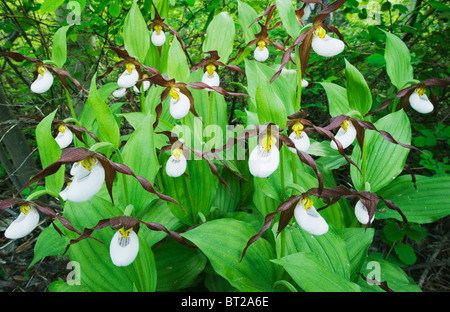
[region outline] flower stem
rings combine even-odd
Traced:
[[[367,190],[366,189],[366,179],[367,161],[367,153],[366,140],[366,136],[364,136],[363,145],[363,149],[362,154],[363,152],[362,159],[362,184],[364,188],[364,190],[369,191]]]
[[[66,95],[70,111],[71,111],[71,114],[74,119],[77,120],[77,119],[73,106],[70,96],[69,91],[65,88],[64,87]]]
[[[298,79],[297,77],[298,82],[298,86],[296,106],[295,110],[296,112],[300,110],[301,108],[301,103],[302,83],[302,74],[300,57],[299,52],[299,46],[297,45],[295,49],[296,57],[297,69],[297,73]]]
[[[213,106],[213,102],[214,98],[213,97],[212,91],[210,91],[209,94],[209,117],[208,124],[211,125],[212,123],[212,116]]]
[[[127,177],[126,175],[122,175],[124,193],[125,195],[125,200],[128,205],[129,203],[129,197],[128,190]],[[124,162],[121,151],[117,148],[115,148],[116,153],[119,159],[119,162],[122,163]]]

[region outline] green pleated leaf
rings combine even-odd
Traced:
[[[420,292],[421,290],[414,282],[401,268],[385,260],[368,256],[361,268],[361,273],[370,280],[376,280],[379,282],[386,282],[388,287],[395,292]],[[359,277],[358,284],[366,291],[383,291],[378,285],[370,284],[361,277]]]
[[[372,105],[372,96],[370,90],[364,77],[356,68],[346,60],[345,61],[346,66],[345,68],[347,95],[347,96],[350,109],[358,111],[363,116],[369,111]]]
[[[300,252],[310,252],[314,254],[328,270],[345,279],[350,279],[350,263],[345,242],[340,236],[333,226],[330,226],[329,232],[323,235],[312,235],[302,229],[298,226],[284,228],[286,229],[286,255],[293,254]]]
[[[362,265],[366,259],[368,255],[368,249],[371,244],[373,240],[374,234],[374,228],[368,228],[367,230],[363,228],[344,228],[339,230],[338,231],[340,237],[344,240],[347,251],[348,256],[350,263],[350,277],[354,282],[357,278],[356,272],[357,273],[359,272]]]
[[[356,284],[340,276],[329,269],[316,254],[309,252],[300,252],[278,259],[272,261],[277,264],[281,265],[298,285],[306,292],[356,292],[361,291],[360,287]]]
[[[29,265],[28,269],[40,260],[48,256],[61,256],[65,250],[67,245],[68,241],[65,237],[60,235],[52,225],[50,225],[43,230],[39,235],[34,248],[34,256],[32,261]],[[59,221],[60,220],[55,220],[54,222],[56,226],[60,229],[64,228]]]
[[[291,0],[276,0],[276,6],[281,20],[286,31],[292,38],[296,38],[299,34],[301,27],[296,16],[294,7]]]
[[[233,46],[235,33],[235,29],[234,22],[228,12],[222,12],[214,17],[207,29],[206,34],[205,40],[202,47],[203,51],[204,52],[216,50],[220,57],[220,61],[227,64],[229,57],[233,50]]]
[[[89,95],[87,100],[87,104],[91,107],[94,112],[95,118],[97,122],[99,130],[99,137],[101,141],[110,142],[115,147],[119,146],[120,135],[119,128],[115,119],[109,107],[101,98],[97,89],[96,84],[96,79],[97,75],[95,74],[92,79],[90,87]]]
[[[241,291],[272,291],[272,285],[274,281],[274,267],[270,260],[275,257],[272,248],[265,240],[261,238],[251,245],[242,261],[240,261],[242,251],[246,245],[247,241],[256,233],[252,226],[245,222],[227,218],[223,218],[207,222],[193,229],[182,234],[183,237],[193,242],[208,258],[212,266],[217,273],[223,277],[234,287]]]
[[[245,43],[255,39],[255,34],[259,32],[259,27],[257,23],[255,23],[249,28],[250,24],[259,16],[256,12],[251,6],[244,2],[238,0],[238,16],[239,24],[242,30],[244,37]]]
[[[400,174],[403,170],[409,150],[399,145],[391,143],[385,139],[377,131],[366,130],[367,161],[366,182],[370,183],[370,192],[376,192],[388,184]],[[374,124],[378,130],[383,130],[389,132],[395,140],[405,144],[410,144],[411,140],[411,132],[409,119],[403,109],[379,119]],[[352,165],[350,171],[352,181],[357,190],[364,190],[363,180],[359,171]],[[362,169],[361,148],[354,148],[351,159]]]
[[[123,159],[123,163],[125,164],[137,175],[145,177],[152,185],[159,170],[159,163],[154,146],[154,139],[153,124],[155,119],[154,114],[148,113],[129,138],[122,151]],[[148,205],[154,197],[154,195],[145,190],[134,177],[122,175],[121,177],[126,179],[127,183],[128,197],[128,202],[124,205],[132,204],[135,208],[137,213],[141,212]]]
[[[255,96],[258,118],[261,124],[272,122],[280,127],[284,127],[286,125],[287,117],[286,109],[284,105],[281,101],[277,96],[273,96],[274,93],[269,83],[262,83],[257,87]]]
[[[347,90],[340,86],[333,83],[323,82],[319,84],[325,89],[328,101],[330,115],[333,117],[343,114],[346,115],[351,111],[347,97]]]
[[[55,110],[41,121],[36,128],[36,137],[37,145],[39,150],[39,154],[42,166],[44,168],[53,163],[59,159],[61,155],[61,149],[58,144],[53,137],[52,132],[52,124],[56,114],[57,110]],[[63,186],[64,182],[64,165],[54,174],[50,175],[45,178],[45,187],[47,191],[51,194],[55,196],[60,192]]]
[[[450,175],[429,177],[423,176],[416,176],[417,191],[414,187],[410,176],[406,175],[399,177],[387,186],[379,191],[379,195],[394,202],[402,211],[406,216],[409,222],[420,223],[430,223],[450,215],[450,199],[447,193],[450,188]],[[376,217],[381,219],[394,218],[401,220],[401,217],[395,212],[389,209],[378,210]]]
[[[81,285],[88,288],[91,291],[102,291],[106,292],[119,291],[154,291],[156,288],[156,267],[153,254],[143,235],[147,228],[142,227],[138,234],[140,245],[138,254],[134,262],[126,267],[118,267],[113,264],[110,257],[109,246],[115,231],[108,227],[103,229],[95,231],[92,235],[103,242],[104,244],[89,238],[83,240],[71,246],[68,251],[71,261],[79,262],[80,270]],[[76,228],[80,230],[87,228],[91,228],[96,225],[98,221],[107,218],[118,216],[122,214],[120,210],[112,205],[110,201],[104,199],[98,196],[94,196],[90,201],[81,203],[66,202],[64,209],[64,217],[68,218]],[[71,239],[74,233],[67,233]]]
[[[174,240],[167,240],[164,244],[158,245],[154,251],[158,277],[157,291],[176,291],[190,286],[198,275],[203,271],[207,262],[207,259],[203,253],[198,249],[190,248],[180,244]]]
[[[176,81],[187,82],[190,75],[190,71],[189,66],[187,62],[186,56],[183,50],[179,41],[175,37],[170,46],[168,53],[168,59],[170,60],[167,64],[168,73],[169,77],[175,79]]]
[[[413,79],[413,69],[411,65],[411,58],[410,53],[407,47],[403,41],[395,35],[389,32],[385,32],[386,36],[386,44],[384,57],[386,62],[386,70],[392,84],[399,90],[405,88],[405,84]]]
[[[67,49],[66,34],[71,25],[67,26],[64,26],[58,29],[55,33],[53,38],[52,51],[52,57],[51,59],[54,63],[57,68],[62,68],[66,61],[67,55]]]
[[[126,50],[130,56],[136,57],[138,61],[143,62],[145,59],[150,46],[150,40],[149,33],[146,22],[143,17],[136,0],[134,0],[130,10],[127,15],[124,22],[123,31],[123,38]]]

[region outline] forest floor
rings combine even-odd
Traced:
[[[8,240],[3,235],[2,223],[0,226],[0,292],[49,292],[49,284],[60,278],[64,281],[72,268],[66,268],[69,261],[67,256],[60,258],[53,256],[47,257],[39,261],[27,271],[28,266],[32,262],[34,246],[42,228],[39,228],[24,238],[16,240]],[[417,260],[415,264],[404,268],[405,272],[409,275],[424,292],[445,292],[450,291],[450,216],[433,223],[423,225],[427,231],[427,237],[418,242],[410,241],[406,242],[413,247],[417,256]],[[385,252],[389,247],[376,236],[370,248]],[[381,225],[374,224],[375,229]]]

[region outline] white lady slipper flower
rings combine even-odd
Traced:
[[[329,227],[325,219],[318,213],[313,204],[312,199],[308,196],[304,196],[298,203],[294,210],[294,216],[297,222],[301,228],[305,230],[309,233],[315,235],[322,235],[328,232]]]
[[[31,233],[37,226],[39,222],[39,212],[33,207],[27,204],[25,204],[20,206],[20,213],[18,217],[12,222],[6,230],[4,234],[6,238],[12,239],[16,239],[21,238]]]
[[[341,143],[344,149],[351,145],[355,139],[357,134],[356,129],[353,125],[350,120],[345,120],[341,125],[336,135],[335,134],[335,139]],[[338,149],[337,144],[333,141],[331,141],[330,145],[333,149],[337,150]]]
[[[254,51],[254,59],[260,62],[264,62],[269,56],[269,52],[266,46],[266,43],[262,40],[261,40],[257,43],[257,47]]]
[[[70,173],[73,177],[72,182],[59,194],[64,201],[68,200],[74,202],[83,202],[92,198],[101,188],[105,179],[105,170],[99,161],[93,157],[88,157],[83,160],[74,164],[71,169]]]
[[[110,256],[112,261],[114,265],[119,266],[127,266],[131,264],[135,259],[138,253],[139,249],[139,240],[136,234],[132,228],[126,230],[122,226],[114,235],[111,241],[110,246]]]
[[[413,93],[410,95],[409,100],[411,107],[415,110],[420,113],[425,114],[432,112],[434,108],[433,104],[430,102],[426,94],[426,89],[420,87],[415,89]]]
[[[174,87],[171,87],[169,94],[170,94],[170,113],[172,117],[176,119],[180,119],[186,116],[188,113],[190,109],[190,100],[185,94],[181,93],[179,89]]]
[[[256,177],[265,178],[272,174],[278,167],[280,160],[279,150],[276,145],[277,140],[269,132],[253,150],[250,155],[249,160],[249,169],[251,174]]]
[[[310,146],[310,141],[308,135],[303,131],[304,127],[303,126],[300,122],[296,122],[292,127],[293,131],[289,136],[289,137],[293,142],[295,145],[296,149],[292,148],[293,147],[289,147],[289,150],[294,153],[297,153],[296,148],[297,149],[303,152],[307,152]]]
[[[343,41],[332,37],[328,36],[324,28],[320,26],[318,26],[314,33],[312,41],[312,47],[315,52],[320,55],[326,57],[331,57],[336,55],[340,53],[344,50],[345,45]]]
[[[56,143],[57,142],[61,149],[62,149],[68,146],[72,143],[73,139],[73,135],[72,131],[63,124],[61,124],[58,128],[58,133],[55,139]]]
[[[40,94],[45,92],[49,90],[53,83],[54,78],[53,77],[49,70],[48,70],[43,66],[39,66],[37,70],[38,71],[38,75],[36,79],[31,85],[30,87],[32,92]]]
[[[116,98],[121,98],[126,95],[127,88],[119,88],[115,90],[112,94],[113,97]]]
[[[354,211],[356,216],[358,220],[361,224],[367,224],[369,221],[369,213],[367,207],[363,205],[361,201],[358,201],[355,206],[355,210]],[[372,223],[375,217],[375,214],[370,221],[370,223]]]
[[[301,83],[301,87],[305,88],[306,87],[310,84],[309,83],[307,80],[303,79],[302,79]]]
[[[166,39],[166,37],[164,31],[162,31],[162,26],[160,25],[156,25],[154,28],[154,30],[151,37],[151,40],[154,45],[158,47],[163,45],[165,43]]]
[[[127,63],[126,68],[126,69],[119,78],[118,77],[117,84],[122,88],[127,88],[131,87],[135,85],[139,78],[139,75],[133,63]]]
[[[206,66],[206,70],[202,78],[202,82],[210,86],[219,86],[220,84],[220,79],[216,71],[216,67],[214,64],[210,64]],[[214,91],[211,89],[204,89],[208,91]]]
[[[140,93],[142,88],[143,88],[144,92],[146,92],[150,86],[150,81],[143,81],[141,84],[140,90],[139,87],[138,89],[136,85],[134,86],[133,87],[134,92],[138,93],[138,94]],[[143,76],[143,78],[144,80],[147,76],[145,73]]]
[[[168,176],[173,177],[178,177],[182,175],[186,170],[187,165],[187,161],[183,153],[183,152],[182,148],[175,148],[172,150],[172,154],[169,158],[166,164],[166,172]]]

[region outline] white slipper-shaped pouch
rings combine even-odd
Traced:
[[[425,92],[425,89],[421,88],[418,88],[410,95],[409,100],[411,107],[418,112],[423,114],[427,114],[433,111],[434,107],[432,103],[429,100]]]
[[[120,228],[114,235],[111,241],[110,246],[110,256],[112,261],[114,265],[119,266],[127,266],[131,264],[135,259],[138,253],[139,249],[139,239],[137,235],[133,229],[124,230],[124,228]]]
[[[357,133],[356,129],[351,122],[346,120],[341,126],[335,136],[335,139],[340,142],[343,148],[344,149],[351,145],[354,141],[356,137]],[[337,144],[332,140],[330,143],[331,148],[338,150]]]
[[[5,237],[11,239],[16,239],[21,238],[31,233],[37,226],[39,222],[39,212],[35,208],[25,204],[20,207],[20,213],[18,217],[11,223],[4,233]]]
[[[49,70],[42,66],[41,65],[38,69],[38,75],[35,81],[31,84],[30,88],[32,92],[40,94],[45,92],[49,90],[50,89],[52,85],[54,80],[53,76],[50,72]]]
[[[310,200],[310,202],[301,199],[294,210],[294,216],[296,220],[300,227],[309,233],[315,235],[322,235],[328,232],[329,227],[326,221],[317,211]]]

